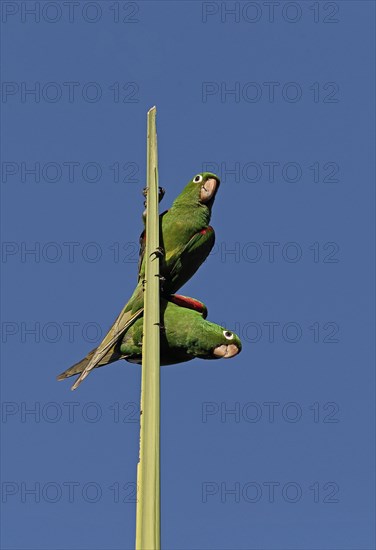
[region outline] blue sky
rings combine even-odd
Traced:
[[[135,282],[145,174],[147,109],[157,104],[160,183],[167,189],[161,208],[166,209],[192,176],[206,168],[217,172],[222,182],[211,217],[218,241],[210,257],[182,291],[207,303],[210,319],[240,333],[243,353],[230,361],[197,361],[161,369],[161,399],[162,547],[167,549],[318,550],[374,549],[374,176],[374,2],[283,2],[273,7],[263,2],[139,2],[81,2],[76,6],[53,2],[2,2],[2,196],[2,345],[2,548],[9,550],[112,550],[133,548],[135,532],[134,488],[138,455],[140,367],[120,362],[93,373],[75,393],[54,377],[95,347],[132,292]]]

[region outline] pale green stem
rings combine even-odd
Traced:
[[[146,203],[146,243],[145,256],[146,262],[145,281],[142,362],[141,395],[140,450],[137,477],[136,535],[135,550],[160,550],[160,544],[160,325],[159,270],[159,256],[153,253],[159,248],[158,184],[158,162],[156,124],[156,108],[152,107],[147,113],[147,185],[148,189]]]

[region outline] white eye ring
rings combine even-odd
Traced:
[[[199,174],[195,176],[193,180],[195,183],[199,183],[204,180],[203,179],[202,175]]]
[[[231,340],[234,338],[234,334],[232,332],[225,330],[223,331],[223,335],[224,335],[226,339]]]

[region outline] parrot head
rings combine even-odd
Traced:
[[[230,358],[236,355],[241,352],[242,347],[240,339],[236,334],[232,332],[221,327],[217,326],[217,334],[218,342],[217,340],[216,345],[212,350],[212,355],[214,359],[219,358]]]
[[[203,321],[197,326],[192,325],[188,330],[191,341],[195,348],[195,355],[202,358],[209,359],[231,358],[241,352],[242,346],[240,339],[234,332],[230,331],[219,325],[207,321]]]
[[[176,200],[175,200],[174,204],[188,203],[197,203],[211,207],[214,201],[215,196],[220,184],[220,178],[213,173],[205,172],[197,174],[193,177]]]

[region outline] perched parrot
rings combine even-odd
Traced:
[[[163,293],[167,295],[175,292],[185,284],[194,274],[209,254],[214,245],[215,237],[214,230],[209,224],[211,216],[211,211],[220,182],[219,178],[211,173],[202,173],[196,175],[186,186],[183,191],[174,201],[171,208],[160,215],[160,246],[163,251],[160,261],[160,274],[163,279]],[[146,231],[144,230],[140,238],[139,282],[145,278],[145,260],[144,256],[146,240]]]
[[[179,295],[171,295],[168,301],[161,298],[161,314],[160,357],[161,365],[169,365],[188,361],[194,358],[210,359],[229,358],[234,356],[240,352],[242,347],[239,337],[234,333],[206,320],[207,310],[204,304],[194,299]],[[143,318],[139,318],[133,325],[128,328],[113,350],[112,354],[101,360],[95,367],[101,367],[120,359],[135,363],[142,363]],[[93,350],[86,358],[59,375],[57,380],[61,380],[80,373],[85,369],[84,361],[97,350]]]
[[[160,215],[160,242],[162,254],[160,260],[160,275],[162,283],[161,291],[164,296],[174,293],[190,279],[208,256],[214,244],[215,238],[214,230],[209,224],[211,215],[211,211],[220,182],[219,178],[214,174],[206,172],[196,175],[186,186],[182,192],[175,200],[170,209]],[[140,238],[140,253],[138,283],[131,297],[94,353],[90,353],[79,364],[83,366],[81,375],[72,386],[72,390],[76,389],[93,368],[101,362],[110,358],[124,333],[143,313],[143,283],[145,276],[145,229]]]

